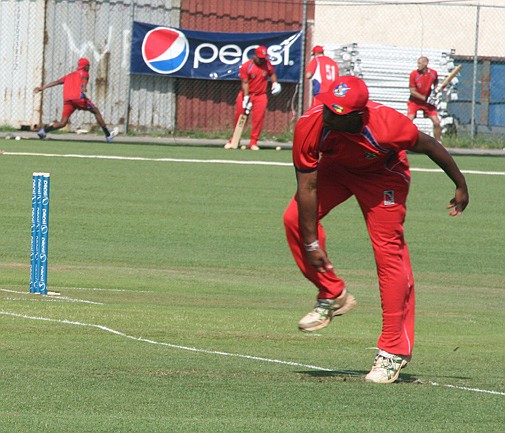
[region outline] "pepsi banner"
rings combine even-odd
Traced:
[[[133,22],[131,61],[130,70],[132,74],[143,74],[162,75],[174,77],[215,80],[238,80],[239,67],[252,56],[256,46],[265,45],[268,49],[269,59],[273,65],[279,81],[284,82],[296,82],[300,81],[301,65],[301,32],[244,33],[205,32],[158,26],[139,22]]]

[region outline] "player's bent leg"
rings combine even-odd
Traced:
[[[298,204],[295,197],[288,206],[284,214],[284,224],[288,245],[295,261],[304,276],[316,286],[319,290],[318,299],[323,299],[334,298],[340,295],[343,291],[345,287],[344,281],[337,277],[333,269],[323,273],[317,272],[316,268],[309,262],[306,254],[303,240],[300,231],[298,215]],[[318,237],[320,246],[324,251],[326,240],[326,234],[323,227],[319,222],[318,227]]]
[[[417,117],[418,105],[411,101],[408,101],[407,104],[407,117],[412,121]]]
[[[69,117],[67,116],[63,117],[59,123],[57,122],[53,124],[54,129],[60,129],[64,127],[68,124],[69,120]]]
[[[40,139],[42,139],[46,138],[48,132],[49,132],[60,129],[64,127],[68,124],[69,118],[69,116],[63,116],[60,122],[54,122],[50,125],[46,125],[38,131],[37,135],[38,135]]]
[[[118,135],[119,131],[117,127],[112,130],[109,130],[99,110],[92,102],[88,100],[87,103],[89,108],[87,110],[93,113],[99,126],[101,127],[105,135],[107,142],[112,142],[114,138]]]
[[[356,304],[354,297],[345,291],[345,282],[337,276],[333,270],[323,273],[319,273],[309,262],[305,252],[304,245],[300,233],[298,214],[298,206],[297,202],[294,198],[288,206],[284,214],[284,224],[289,247],[296,262],[303,275],[319,289],[318,298],[312,311],[302,318],[298,325],[299,329],[306,331],[313,331],[328,326],[333,317],[341,315],[353,308]],[[324,250],[326,237],[323,227],[319,223],[318,232],[318,237],[321,246]]]
[[[99,110],[96,106],[92,105],[90,109],[88,110],[93,114],[94,114],[96,120],[98,124],[103,130],[107,128],[106,125],[106,124]]]
[[[430,116],[431,121],[432,119],[433,125],[433,131],[434,137],[437,141],[441,142],[441,125],[438,116]]]
[[[298,322],[298,327],[301,331],[310,332],[322,329],[328,326],[334,317],[343,315],[356,306],[356,299],[344,288],[343,292],[338,297],[331,299],[318,299],[315,304],[313,309]]]

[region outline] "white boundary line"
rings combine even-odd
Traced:
[[[80,299],[65,297],[67,296],[57,296],[57,297],[46,295],[45,296],[41,295],[40,297],[36,298],[8,298],[8,300],[34,301],[59,302],[67,302],[84,303],[96,305],[106,305],[103,303]],[[0,288],[0,291],[10,293],[20,294],[27,295],[31,293],[24,291],[17,291],[5,289]]]
[[[178,345],[164,342],[160,342],[139,337],[132,336],[105,326],[94,324],[89,324],[76,321],[46,318],[46,317],[31,316],[4,311],[0,311],[0,315],[8,316],[27,319],[59,323],[87,327],[95,328],[129,339],[141,342],[194,352],[215,355],[239,358],[265,362],[287,365],[306,368],[314,370],[353,375],[362,375],[354,371],[340,371],[312,365],[253,356],[218,351],[214,351]],[[433,386],[439,386],[466,391],[483,393],[495,395],[505,396],[505,392],[496,391],[450,385],[445,385],[430,381],[429,384]]]
[[[284,166],[293,167],[292,163],[265,161],[245,161],[231,160],[209,159],[210,160],[198,159],[168,158],[157,158],[135,157],[96,155],[68,154],[50,154],[42,153],[20,152],[4,152],[3,155],[18,156],[33,156],[52,157],[73,158],[96,159],[118,160],[139,161],[166,162],[197,163],[224,164],[247,165],[280,166]],[[460,170],[466,174],[494,175],[501,176],[505,176],[505,172],[466,170]],[[410,168],[411,171],[424,172],[444,172],[440,169]]]
[[[224,164],[253,165],[282,166],[292,166],[291,163],[264,161],[247,161],[229,160],[211,159],[207,160],[201,159],[166,158],[127,157],[123,156],[92,155],[72,154],[51,154],[39,153],[17,152],[4,152],[3,155],[20,156],[31,156],[54,157],[73,158],[96,159],[118,160],[137,161],[168,162],[199,163]]]

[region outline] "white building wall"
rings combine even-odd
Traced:
[[[330,0],[316,1],[316,11],[314,29],[314,42],[320,44],[330,43],[343,44],[354,42],[361,44],[379,44],[419,48],[420,54],[424,48],[437,49],[454,48],[457,55],[473,55],[475,51],[477,20],[477,6],[479,2],[475,0],[463,1],[441,1],[436,3],[431,0],[350,0],[344,1]],[[505,57],[505,0],[480,0],[478,42],[478,56]]]

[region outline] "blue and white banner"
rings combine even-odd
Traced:
[[[214,80],[239,80],[238,72],[240,65],[251,57],[256,47],[264,44],[268,49],[269,59],[274,66],[279,82],[299,82],[301,70],[301,46],[302,41],[301,32],[243,33],[205,32],[158,26],[134,21],[132,35],[132,45],[130,70],[132,74],[148,74],[187,78]]]

